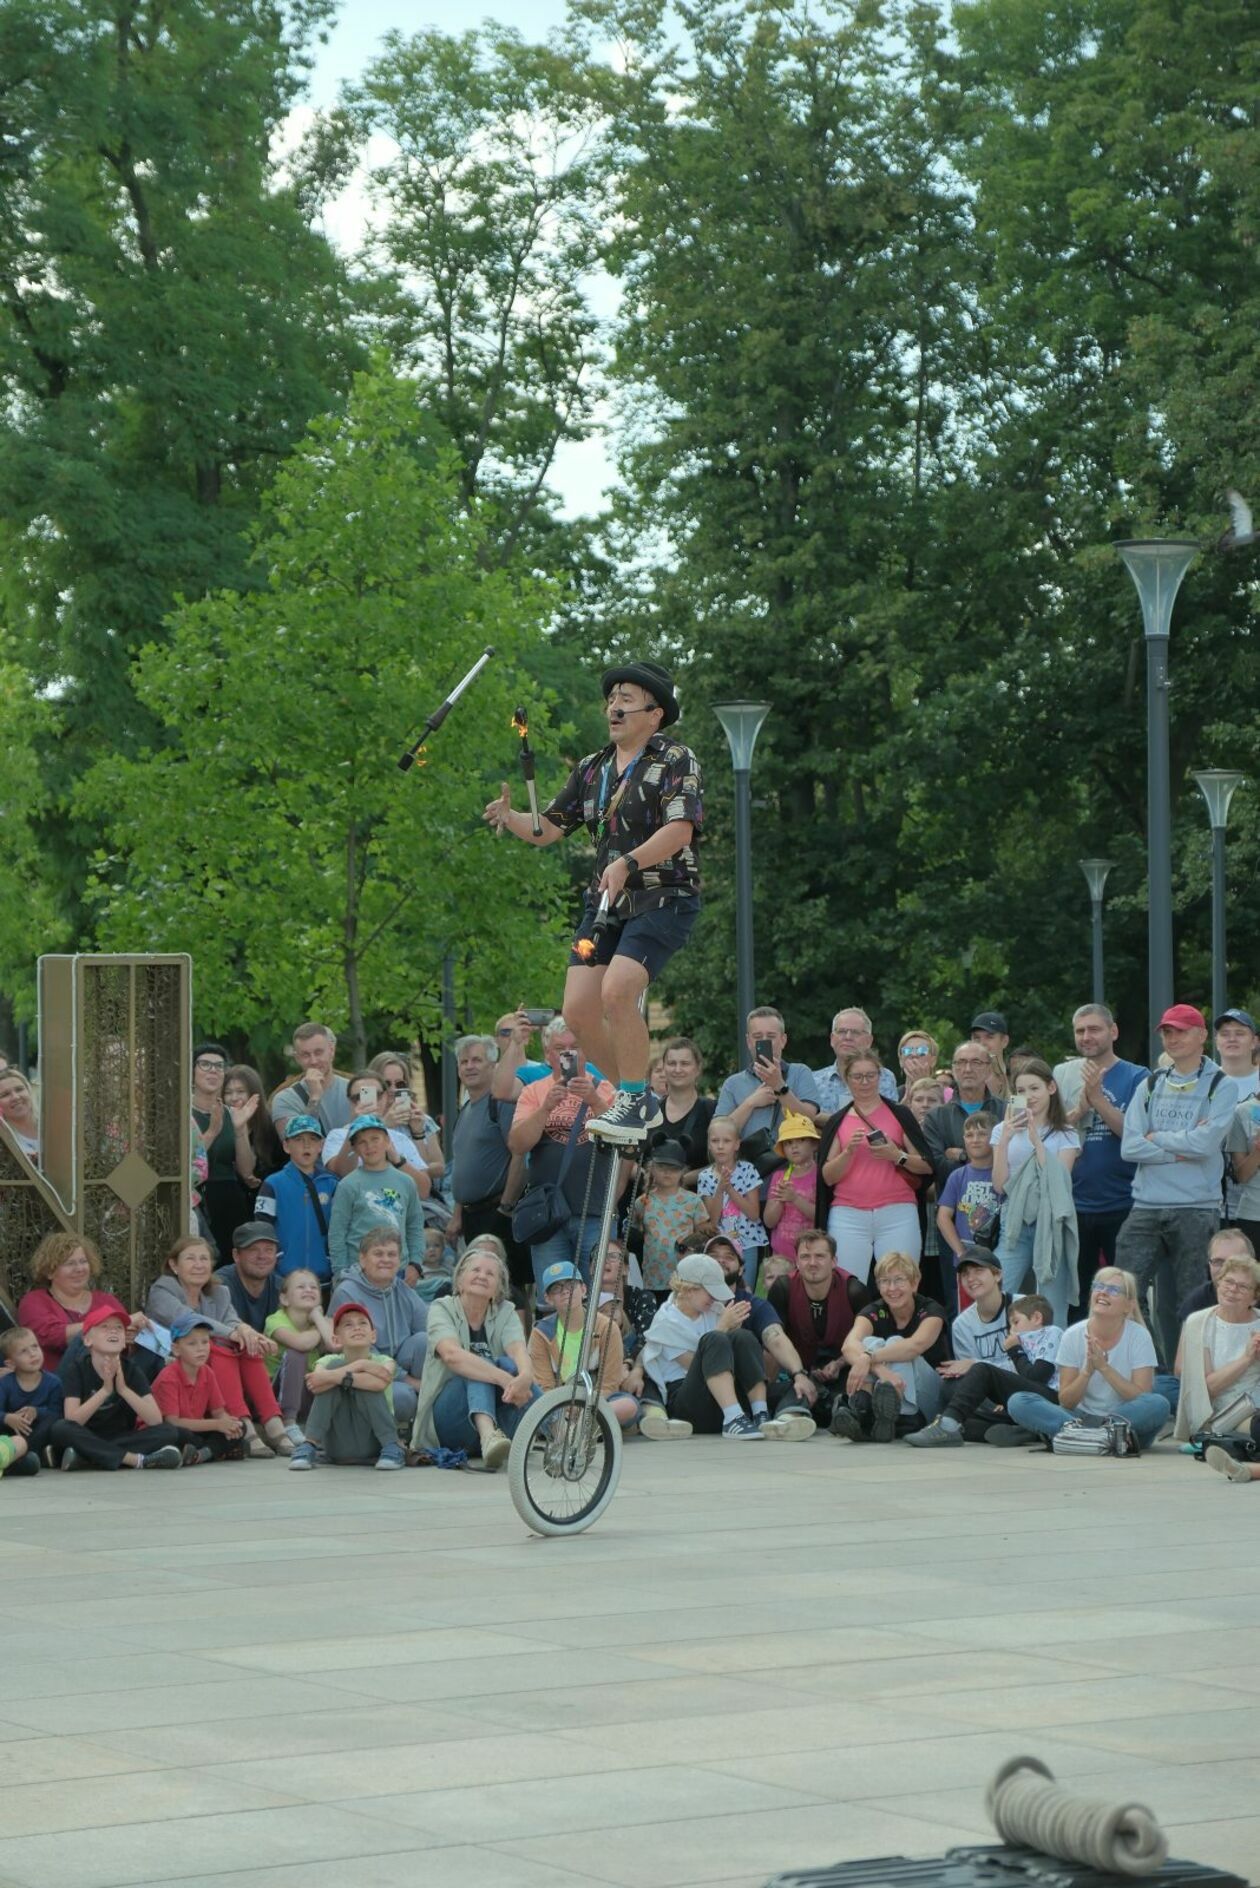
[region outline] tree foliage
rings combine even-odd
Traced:
[[[101,761],[84,784],[79,804],[106,832],[91,891],[104,946],[193,951],[199,1027],[245,1027],[259,1044],[281,1041],[297,1016],[322,1016],[362,1055],[369,1028],[407,1028],[437,1040],[440,961],[455,952],[465,1004],[476,1015],[557,981],[563,901],[546,855],[493,841],[479,816],[513,757],[512,707],[523,690],[520,663],[544,599],[506,574],[484,569],[481,522],[461,504],[458,460],[420,408],[413,385],[383,373],[358,378],[347,415],[318,418],[268,490],[253,538],[256,585],[213,594],[174,613],[169,640],[146,647],[137,666],[137,692],[163,734],[160,748]],[[491,640],[498,654],[406,777],[395,760],[445,693]],[[546,745],[546,709],[534,708],[539,740]]]

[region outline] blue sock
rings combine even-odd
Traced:
[[[633,1095],[643,1094],[646,1090],[646,1081],[633,1081],[625,1080],[620,1083],[622,1092]]]
[[[758,1399],[752,1398],[750,1401],[750,1407],[752,1415],[768,1415],[768,1405],[766,1399]]]

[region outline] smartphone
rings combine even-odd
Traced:
[[[1008,1113],[1011,1118],[1020,1118],[1026,1115],[1028,1111],[1027,1100],[1024,1096],[1015,1095],[1010,1098],[1008,1105]]]
[[[395,1098],[395,1102],[404,1102],[410,1109],[411,1103],[411,1098],[410,1091],[404,1087],[396,1091]]]
[[[560,1071],[565,1082],[575,1079],[579,1072],[579,1059],[578,1052],[573,1049],[560,1051],[559,1058]]]
[[[754,1042],[754,1057],[756,1061],[768,1063],[774,1061],[774,1046],[771,1039],[761,1038]]]
[[[866,1138],[868,1147],[887,1144],[888,1137],[880,1130],[876,1128],[868,1130]]]
[[[544,1026],[553,1018],[556,1013],[553,1009],[545,1008],[529,1008],[524,1011],[525,1018],[533,1028],[538,1029]]]

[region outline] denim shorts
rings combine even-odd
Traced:
[[[626,956],[645,967],[651,980],[655,978],[674,954],[687,943],[700,909],[700,898],[690,893],[628,918],[619,929],[606,931],[599,940],[593,958],[585,959],[572,948],[568,962],[571,967],[606,967],[617,956]],[[588,899],[573,942],[593,937],[596,905]]]

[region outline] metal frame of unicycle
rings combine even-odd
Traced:
[[[546,1535],[561,1535],[583,1531],[601,1515],[614,1495],[621,1469],[621,1439],[618,1418],[602,1399],[590,1366],[597,1322],[599,1290],[619,1193],[618,1176],[627,1151],[610,1144],[608,1173],[597,1241],[592,1253],[581,1342],[572,1378],[532,1404],[515,1431],[509,1463],[509,1485],[518,1514],[536,1532]],[[540,1465],[546,1480],[573,1487],[584,1478],[602,1438],[609,1455],[609,1471],[596,1489],[587,1507],[569,1515],[545,1514],[533,1498],[530,1486],[531,1451],[537,1452],[538,1431],[546,1430]],[[591,1163],[580,1224],[585,1225],[599,1155]]]

